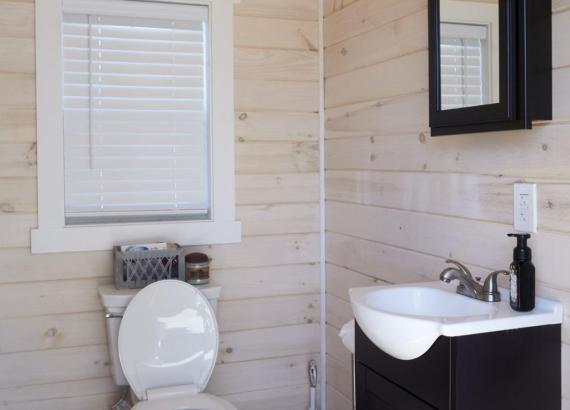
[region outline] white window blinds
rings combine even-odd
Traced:
[[[210,213],[209,45],[208,34],[208,8],[204,6],[184,6],[188,12],[175,18],[64,13],[64,140],[65,172],[65,211],[67,224],[182,219],[209,219]]]
[[[486,58],[488,41],[487,40],[488,30],[486,26],[466,24],[448,23],[441,23],[441,52],[441,108],[444,110],[481,105],[485,103],[486,94],[484,62]]]

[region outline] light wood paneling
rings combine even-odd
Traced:
[[[236,109],[239,111],[284,111],[288,112],[293,111],[314,113],[319,111],[319,105],[318,92],[319,94],[318,82],[268,81],[270,80],[237,80],[235,84],[236,90]]]
[[[469,174],[358,171],[330,171],[327,175],[327,198],[332,200],[408,210],[412,211],[454,216],[508,224],[512,224],[513,189],[511,185],[520,179],[515,178]],[[570,204],[568,200],[570,193],[570,184],[562,182],[528,178],[524,178],[528,182],[535,182],[539,184],[539,229],[554,231],[570,229]],[[483,208],[479,201],[486,203]]]
[[[235,8],[236,144],[236,181],[237,217],[242,220],[244,239],[238,244],[187,249],[204,251],[213,257],[212,276],[223,288],[219,309],[222,346],[220,361],[209,387],[213,393],[227,396],[242,410],[307,408],[306,362],[317,357],[320,348],[319,315],[319,132],[318,2],[314,0],[244,0]],[[112,280],[112,252],[95,252],[31,255],[29,249],[30,228],[36,224],[36,165],[34,0],[0,0],[0,226],[0,410],[108,410],[120,394],[110,378],[103,315],[97,291],[99,286]]]
[[[328,202],[327,230],[344,233],[353,236],[435,256],[456,258],[472,264],[492,269],[506,269],[512,258],[513,241],[505,237],[511,231],[513,226],[444,216],[415,213],[399,210],[349,204]],[[539,231],[530,242],[533,252],[534,263],[537,269],[537,280],[553,287],[559,287],[570,289],[570,277],[565,266],[558,259],[570,245],[570,235]],[[486,255],[483,262],[481,255]]]
[[[94,344],[106,344],[104,317],[100,311],[92,312],[52,315],[47,315],[7,319],[0,319],[0,353],[9,353],[69,347],[88,346]]]
[[[420,92],[428,89],[428,51],[420,51],[415,53],[403,56],[375,65],[359,69],[327,79],[325,86],[325,102],[327,108],[368,101],[375,99],[392,97],[400,95]]]
[[[560,154],[568,149],[569,140],[565,137],[568,127],[564,124],[538,126],[530,131],[511,131],[500,133],[486,133],[478,135],[463,135],[450,138],[431,138],[420,130],[413,134],[393,136],[388,135],[369,137],[341,138],[328,141],[326,153],[327,168],[337,170],[368,170],[435,172],[505,176],[519,178],[570,179],[570,167],[564,156]]]
[[[319,115],[315,113],[283,112],[265,112],[240,112],[236,113],[236,136],[239,142],[252,141],[317,141],[319,134]]]
[[[350,7],[346,7],[338,12],[331,15],[325,19],[324,30],[324,44],[326,48],[349,38],[353,37],[397,20],[425,8],[426,4],[426,0],[359,0]],[[371,49],[376,46],[370,44]]]
[[[299,172],[318,172],[319,166],[319,146],[318,142],[273,143],[274,142],[260,143],[236,143],[236,149],[237,153],[236,170],[239,174],[275,174]]]
[[[223,287],[221,299],[227,300],[243,299],[319,293],[320,288],[319,267],[317,263],[277,266],[269,266],[245,268],[213,270],[212,274],[215,281]]]
[[[32,143],[36,141],[35,121],[36,117],[35,110],[29,109],[12,109],[5,107],[0,107],[0,143],[4,143],[8,142],[15,143]]]
[[[318,203],[310,203],[308,204],[259,205],[245,206],[238,207],[237,212],[237,217],[244,224],[242,234],[247,236],[258,235],[292,234],[297,233],[319,232],[319,207]]]
[[[419,129],[424,131],[424,138],[429,131],[428,118],[428,94],[425,92],[388,98],[383,98],[362,103],[352,104],[326,110],[326,139],[346,137],[383,135],[392,136],[399,134],[417,134]],[[406,110],[411,110],[415,115],[408,115],[403,122]]]
[[[3,370],[0,374],[0,389],[22,385],[29,385],[104,377],[109,376],[109,367],[107,349],[106,345],[95,345],[91,346],[18,353],[0,354],[0,366]]]
[[[242,16],[249,16],[298,20],[316,21],[318,14],[318,3],[314,1],[300,0],[290,0],[286,1],[280,0],[243,0],[235,6],[235,14]]]
[[[326,49],[325,54],[326,63],[325,74],[326,78],[385,61],[422,50],[427,49],[427,9],[423,9],[418,12],[375,29],[367,32],[361,36],[352,37]],[[369,47],[371,43],[375,44],[374,48]]]
[[[36,175],[36,147],[35,143],[17,144],[12,144],[8,143],[2,145],[2,155],[0,158],[0,177],[32,177]]]
[[[327,346],[327,355],[334,357],[338,361],[342,363],[344,367],[350,367],[352,364],[353,356],[344,346],[340,337],[339,336],[339,331],[335,328],[327,324],[325,327]]]
[[[350,307],[350,303],[335,296],[328,293],[326,301],[326,323],[332,326],[337,329],[339,329],[348,321],[353,319],[353,315]]]
[[[245,47],[265,49],[283,49],[317,51],[318,47],[318,26],[316,22],[289,20],[269,19],[253,17],[240,17],[235,18],[235,36],[234,40],[237,47]]]
[[[267,389],[273,389],[291,386],[297,386],[300,380],[306,380],[307,365],[310,360],[318,360],[318,355],[317,354],[305,355],[284,357],[243,362],[219,364],[215,368],[211,379],[208,386],[207,391],[217,395],[226,395],[245,392],[249,392]]]
[[[570,95],[566,93],[564,87],[556,87],[556,84],[565,84],[570,83],[570,66],[564,66],[566,67],[558,68],[553,70],[553,82],[555,85],[553,88],[553,119],[556,121],[567,121],[570,117]]]
[[[26,247],[30,245],[30,237],[29,233],[31,229],[37,226],[35,214],[12,214],[0,213],[0,225],[2,228],[4,234],[0,239],[0,248],[21,247]]]
[[[344,300],[349,302],[349,297],[348,290],[353,287],[359,287],[378,286],[388,284],[390,283],[377,278],[353,271],[349,269],[337,266],[327,262],[326,269],[327,273],[326,292]]]
[[[330,355],[327,355],[326,367],[327,383],[344,396],[348,398],[352,397],[353,383],[351,362],[342,362]]]
[[[340,393],[329,384],[327,383],[326,389],[328,410],[353,410],[353,406],[352,399],[345,396]]]
[[[320,351],[320,327],[318,323],[310,324],[291,326],[281,326],[277,327],[242,331],[222,333],[220,337],[220,346],[218,356],[218,362],[223,363],[240,362],[265,358],[270,358],[312,353]]]
[[[104,394],[115,393],[117,389],[111,377],[105,377],[101,378],[97,378],[57,383],[40,384],[0,389],[0,396],[2,399],[0,406],[4,403],[6,407],[0,407],[0,409],[10,408],[20,402],[22,407],[26,405],[28,401],[36,402],[49,401],[46,408],[52,408],[55,410],[60,410],[51,406],[52,400],[59,400],[81,396],[100,395]]]
[[[566,10],[570,8],[570,1],[566,0],[553,0],[552,5],[553,3],[553,10],[554,12],[558,12]]]
[[[37,191],[35,178],[0,178],[0,214],[13,214],[15,213],[22,214],[37,213]]]
[[[567,26],[570,19],[570,9],[563,12],[554,14],[552,22],[553,26],[553,67],[562,67],[570,65],[570,51],[567,45],[570,41],[570,31]]]
[[[1,73],[24,73],[31,74],[35,73],[35,43],[33,39],[29,38],[0,38],[0,60],[4,62],[1,68]]]
[[[233,394],[222,396],[240,409],[255,410],[268,410],[266,409],[279,410],[304,409],[309,407],[309,397],[307,393],[306,383],[300,385],[281,388],[270,389]]]
[[[213,259],[212,264],[213,268],[237,268],[291,264],[314,263],[319,261],[319,234],[298,234],[294,235],[264,236],[243,238],[240,244],[221,245],[213,247],[196,247],[191,249],[206,252]]]
[[[359,238],[345,234],[339,234],[331,231],[326,237],[327,253],[327,261],[339,266],[344,267],[359,273],[391,283],[408,283],[419,282],[431,279],[436,280],[441,266],[446,262],[443,258],[425,254],[417,255],[412,251],[395,246]],[[472,271],[477,272],[474,266]],[[377,263],[381,260],[382,264]]]
[[[112,256],[110,251],[60,254],[31,254],[28,248],[15,248],[13,249],[0,249],[0,283],[50,281],[64,279],[71,279],[109,277],[112,270]]]
[[[318,202],[319,198],[319,176],[317,171],[310,173],[279,174],[275,175],[255,175],[253,174],[236,176],[236,202],[243,205],[260,204],[291,203],[297,203]]]
[[[318,323],[320,318],[319,305],[319,294],[302,295],[276,296],[269,298],[257,298],[220,301],[218,309],[218,319],[220,330],[225,332],[287,326],[302,324],[311,324]]]
[[[315,82],[319,80],[318,61],[318,53],[311,51],[240,48],[236,50],[235,72],[236,78],[243,79],[275,80],[294,81],[311,81]]]
[[[35,108],[35,77],[33,74],[23,73],[1,73],[0,78],[0,109],[7,109],[5,108],[13,109],[15,108],[20,109],[31,110]]]
[[[34,5],[33,1],[3,0],[0,4],[0,38],[19,38],[30,39],[34,37]]]
[[[60,398],[47,400],[33,401],[28,401],[20,403],[10,404],[5,407],[0,402],[0,409],[13,410],[84,410],[107,410],[116,403],[120,396],[120,392],[116,391],[116,392],[93,395],[90,394],[79,397]]]
[[[82,279],[6,284],[0,287],[0,319],[71,313],[101,311],[101,305],[99,300],[98,289],[100,285],[110,283],[110,277],[98,279]]]

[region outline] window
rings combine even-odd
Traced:
[[[488,69],[490,56],[489,51],[489,39],[488,26],[484,25],[453,23],[442,23],[441,30],[441,110],[475,106],[490,103],[492,90],[490,82],[491,74]]]
[[[115,244],[144,240],[172,240],[185,245],[233,242],[240,240],[240,225],[235,221],[233,137],[233,77],[232,0],[195,1],[71,0],[47,0],[36,3],[38,116],[38,229],[32,231],[32,252],[46,252],[109,249]]]

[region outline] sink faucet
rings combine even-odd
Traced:
[[[495,271],[489,274],[482,285],[479,282],[481,278],[474,278],[468,269],[462,263],[450,259],[445,262],[454,265],[454,267],[449,267],[443,270],[440,275],[440,280],[448,284],[453,280],[459,280],[459,284],[456,291],[459,294],[479,300],[489,302],[500,302],[500,294],[498,289],[497,280],[498,275],[503,274],[509,275],[510,272],[503,270]]]

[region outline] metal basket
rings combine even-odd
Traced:
[[[122,252],[119,247],[115,247],[114,256],[115,287],[118,289],[128,288],[133,289],[142,288],[149,284],[160,280],[169,279],[174,279],[185,280],[185,274],[183,253],[183,249],[177,244],[175,248],[171,248],[163,250],[132,251]]]

